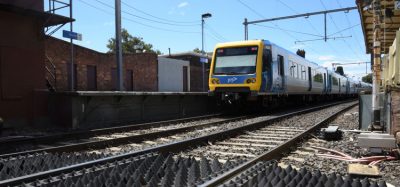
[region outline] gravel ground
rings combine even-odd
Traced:
[[[369,156],[367,150],[364,149],[357,146],[357,134],[352,132],[344,132],[342,140],[336,141],[327,141],[315,138],[313,138],[303,143],[295,150],[281,159],[280,164],[285,165],[289,164],[297,168],[305,167],[310,170],[317,169],[326,174],[335,173],[343,175],[347,175],[347,170],[348,162],[318,157],[315,149],[309,148],[312,146],[324,147],[342,152],[357,158],[364,156]],[[394,161],[389,161],[383,162],[377,165],[379,167],[382,177],[376,178],[371,178],[371,180],[383,180],[395,186],[400,186],[400,163],[399,159]],[[335,124],[339,125],[340,129],[347,130],[358,129],[358,105],[350,110],[336,118],[331,124]]]
[[[247,125],[247,124],[261,121],[272,118],[272,116],[263,116],[239,121],[222,124],[215,126],[206,128],[196,129],[198,130],[178,134],[171,136],[160,138],[150,141],[145,141],[138,144],[128,144],[115,147],[111,147],[104,149],[95,150],[91,150],[75,153],[71,153],[69,154],[88,155],[98,154],[102,157],[121,154],[123,153],[141,150],[163,144],[180,141],[186,139],[198,137],[232,128]],[[19,167],[15,167],[14,164],[11,164],[8,159],[0,160],[0,173],[2,173],[1,178],[11,178],[19,176],[46,170],[47,169],[33,169],[25,170],[24,158],[13,158],[17,162],[21,162]],[[54,168],[52,162],[60,162],[62,166],[70,165],[62,160],[61,157],[70,157],[69,155],[59,154],[52,154],[48,153],[50,154],[46,154],[46,158],[34,158],[36,159],[32,162],[42,164],[50,165],[43,168]],[[351,104],[343,104],[339,106],[329,107],[328,109],[324,109],[317,112],[334,111],[347,106]],[[294,118],[289,121],[288,125],[292,124],[296,124],[300,125],[305,122],[298,119]],[[310,118],[316,120],[321,117],[314,113]],[[7,172],[9,167],[15,168],[15,173],[11,173]],[[74,159],[74,164],[79,163],[81,159],[79,157],[76,159]],[[90,160],[96,157],[90,156],[88,159]],[[308,124],[313,124],[312,120]],[[317,117],[311,117],[317,115]]]

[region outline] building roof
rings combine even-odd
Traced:
[[[395,4],[395,0],[380,0],[382,16],[383,16],[382,21],[380,37],[381,39],[381,53],[386,54],[388,53],[389,49],[393,42],[396,35],[396,31],[399,30],[400,24],[400,10],[395,10],[394,6]],[[373,48],[374,22],[372,4],[372,0],[358,0],[356,1],[360,17],[362,30],[363,30],[365,46],[366,46],[366,53],[372,53]]]
[[[16,13],[17,14],[22,15],[35,17],[43,22],[43,26],[46,27],[54,25],[63,24],[74,21],[76,20],[70,18],[42,11],[31,9],[26,8],[18,6],[11,4],[0,3],[0,11]]]
[[[168,55],[170,54],[163,55],[159,55],[159,57],[173,57],[188,56],[193,56],[200,57],[211,58],[212,56],[212,52],[211,54],[209,53],[203,54],[189,51],[189,52],[176,53],[172,54]]]

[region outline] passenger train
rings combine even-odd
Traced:
[[[280,104],[280,102],[291,98],[297,100],[309,101],[329,98],[353,96],[357,95],[360,91],[371,89],[371,85],[363,82],[358,82],[346,77],[340,75],[287,50],[267,40],[252,40],[250,41],[242,41],[217,44],[215,49],[210,67],[209,82],[209,95],[217,97],[221,101],[228,103],[240,102],[257,101],[262,100],[263,105]]]

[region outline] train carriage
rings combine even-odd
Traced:
[[[310,98],[323,97],[327,95],[334,96],[342,96],[351,95],[351,88],[356,91],[355,86],[352,86],[351,80],[346,77],[340,75],[291,52],[267,40],[252,40],[217,44],[210,67],[209,84],[209,95],[215,96],[222,101],[226,101],[230,103],[237,101],[245,101],[252,100],[277,98],[275,96],[293,96],[305,98]]]

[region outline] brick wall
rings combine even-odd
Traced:
[[[75,45],[74,50],[76,70],[77,74],[76,79],[76,90],[88,90],[88,80],[87,67],[92,66],[96,67],[96,74],[97,90],[104,91],[115,90],[116,63],[114,54],[103,53],[79,46]],[[133,74],[132,86],[125,85],[126,88],[132,87],[134,91],[157,91],[158,87],[157,72],[157,55],[153,53],[140,53],[136,54],[123,54],[125,84],[129,82],[126,73],[129,69]],[[70,44],[62,40],[50,37],[45,41],[46,53],[47,57],[56,67],[56,91],[63,91],[68,90],[69,86],[68,80],[70,53]],[[114,68],[114,73],[112,72]]]
[[[395,135],[397,140],[397,143],[400,144],[400,104],[400,90],[394,90],[390,92],[391,96],[391,134]]]

